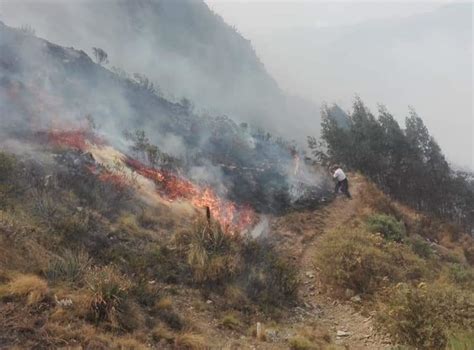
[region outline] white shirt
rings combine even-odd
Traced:
[[[333,177],[337,179],[339,181],[344,181],[342,180],[346,179],[346,175],[345,174],[341,168],[338,168],[334,173]]]

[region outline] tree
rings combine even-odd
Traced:
[[[94,47],[93,49],[93,53],[96,59],[96,62],[101,65],[104,64],[108,64],[109,60],[108,59],[108,55],[104,50],[100,48]]]
[[[155,87],[154,83],[149,80],[145,75],[137,73],[134,73],[133,76],[135,80],[141,88],[153,94],[155,94],[157,93],[157,89]]]
[[[367,109],[360,98],[356,97],[346,125],[339,123],[333,109],[324,106],[322,112],[322,140],[318,141],[313,137],[308,137],[308,146],[318,161],[326,163],[341,163],[351,169],[360,171],[381,187],[385,192],[417,209],[453,220],[468,227],[474,227],[474,190],[468,181],[451,169],[435,139],[431,135],[422,120],[411,107],[405,122],[405,130],[401,129],[400,125],[384,106],[379,106],[377,118]]]

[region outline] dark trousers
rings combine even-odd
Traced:
[[[351,195],[349,191],[349,186],[347,178],[341,181],[337,181],[336,185],[335,186],[335,194],[337,194],[341,189],[341,192],[345,194],[348,198],[351,198]]]

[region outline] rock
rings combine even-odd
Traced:
[[[345,290],[345,294],[346,298],[352,298],[355,294],[355,292],[351,289],[348,288]]]
[[[352,302],[360,303],[362,300],[360,296],[358,295],[356,295],[354,296],[350,299]]]
[[[265,337],[267,341],[272,342],[276,342],[278,339],[278,333],[277,331],[273,329],[270,329],[265,331]]]
[[[351,333],[346,331],[341,330],[337,330],[336,335],[338,337],[346,337],[351,335]]]
[[[257,322],[256,327],[256,337],[258,341],[263,340],[263,328],[261,323],[259,322]]]

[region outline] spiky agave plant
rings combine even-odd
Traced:
[[[218,284],[224,282],[224,280],[232,278],[238,272],[240,265],[239,245],[238,243],[239,237],[226,232],[219,223],[212,220],[198,218],[195,223],[193,229],[181,236],[180,241],[185,243],[186,247],[186,260],[192,271],[194,281],[203,284]]]

